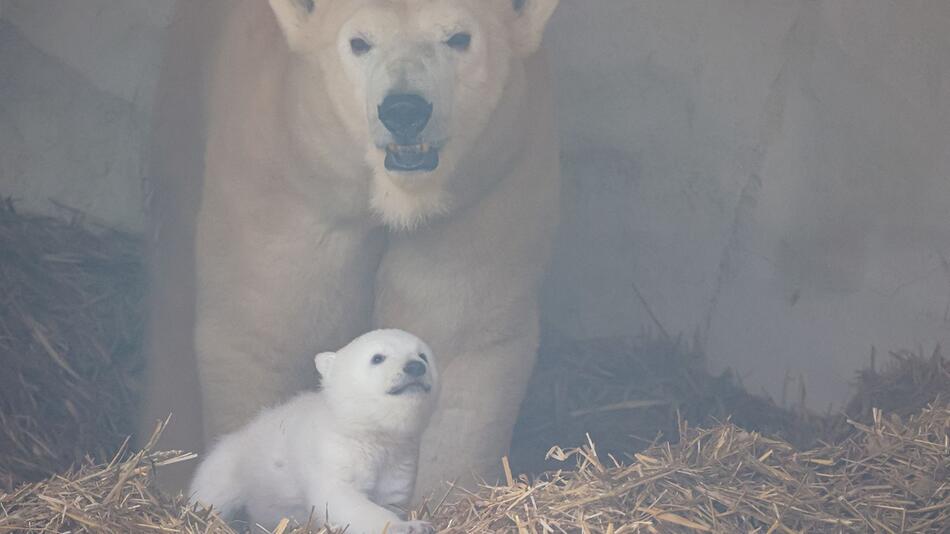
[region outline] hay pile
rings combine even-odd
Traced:
[[[90,225],[76,219],[71,222],[17,214],[8,200],[0,203],[0,367],[0,489],[10,489],[20,482],[37,480],[68,468],[90,453],[104,459],[119,446],[132,427],[129,417],[135,400],[134,376],[142,330],[142,301],[144,286],[139,243],[129,236]]]
[[[857,433],[843,443],[801,451],[784,441],[770,438],[727,424],[708,430],[682,428],[679,444],[660,443],[635,456],[637,461],[623,467],[600,456],[593,444],[566,452],[556,447],[550,454],[557,459],[577,458],[577,471],[557,471],[529,484],[526,479],[500,487],[490,487],[439,510],[437,520],[446,533],[504,532],[533,533],[548,532],[618,533],[625,532],[786,532],[950,532],[950,406],[928,408],[905,421],[875,410],[872,425],[852,423]]]
[[[517,480],[508,472],[508,484],[470,493],[456,492],[423,516],[433,521],[442,532],[455,534],[496,532],[531,533],[716,532],[872,532],[931,533],[950,532],[950,405],[930,406],[906,420],[874,410],[871,425],[850,422],[856,433],[841,444],[800,451],[786,442],[724,424],[708,430],[680,427],[681,442],[655,444],[625,466],[600,455],[593,443],[574,450],[551,449],[550,456],[561,462],[576,461],[577,469],[550,472],[531,482],[525,475]],[[208,511],[192,508],[182,498],[172,499],[159,494],[152,484],[153,467],[190,459],[192,455],[146,451],[134,454],[121,452],[107,465],[89,466],[0,495],[0,532],[172,532],[232,534],[233,530]],[[288,522],[276,530],[282,534],[310,532],[307,528],[292,528]]]
[[[571,340],[548,331],[543,341],[538,363],[516,426],[511,462],[514,473],[528,473],[560,468],[556,461],[545,460],[545,454],[552,444],[579,446],[591,436],[601,452],[621,458],[645,448],[657,440],[678,441],[678,420],[685,419],[697,426],[709,427],[727,419],[745,429],[779,437],[801,448],[811,447],[823,439],[846,433],[849,428],[844,419],[818,416],[801,408],[805,403],[805,390],[797,388],[794,408],[784,398],[780,404],[765,396],[750,394],[730,371],[715,376],[709,372],[704,356],[681,339],[666,335],[645,333],[634,339]]]
[[[805,408],[807,391],[800,379],[787,381],[788,390],[778,402],[763,394],[751,394],[731,371],[711,375],[703,355],[679,338],[646,332],[633,339],[572,340],[548,332],[542,342],[539,361],[520,412],[511,453],[511,467],[516,474],[538,472],[561,467],[556,461],[544,457],[552,443],[575,448],[593,439],[601,453],[624,459],[658,441],[679,441],[679,420],[688,420],[693,426],[711,427],[727,419],[741,428],[782,439],[802,450],[845,439],[854,431],[848,418],[869,424],[873,407],[905,417],[917,413],[940,396],[950,397],[950,372],[938,346],[929,356],[922,350],[891,352],[883,366],[873,350],[869,367],[856,373],[851,399],[841,413],[816,414]]]
[[[158,435],[158,431],[144,450],[134,454],[128,453],[124,444],[110,462],[102,465],[88,464],[77,470],[71,470],[44,481],[22,486],[12,493],[0,496],[0,533],[15,532],[81,532],[122,533],[145,532],[228,533],[234,532],[222,521],[209,511],[191,509],[182,498],[173,499],[159,493],[152,483],[152,474],[155,467],[192,459],[195,455],[170,452],[151,452]]]
[[[950,365],[941,354],[939,345],[928,359],[921,348],[917,352],[905,351],[892,352],[882,371],[877,369],[876,355],[872,353],[870,367],[858,372],[854,396],[845,408],[845,413],[858,420],[867,421],[875,408],[904,417],[915,414],[939,397],[950,400]]]

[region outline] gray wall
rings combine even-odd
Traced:
[[[566,228],[545,306],[555,321],[580,337],[619,334],[652,322],[631,289],[635,285],[666,330],[699,339],[715,363],[736,367],[752,387],[764,386],[778,396],[786,374],[804,374],[810,402],[816,408],[842,399],[855,368],[866,363],[873,345],[881,351],[950,341],[950,1],[876,0],[601,0],[590,2],[565,0],[549,35],[556,60],[570,193],[565,200]]]
[[[634,292],[636,286],[663,329],[701,344],[717,366],[735,366],[748,386],[780,394],[785,376],[804,376],[810,405],[816,409],[844,399],[854,370],[867,362],[870,351],[950,343],[950,2],[945,0],[563,0],[548,36],[560,99],[566,186],[562,235],[544,298],[546,319],[573,337],[632,335],[654,323]],[[7,0],[0,26],[0,192],[20,196],[32,209],[45,210],[51,197],[128,228],[141,228],[141,158],[162,33],[168,22],[170,0]]]
[[[14,197],[23,209],[43,213],[64,213],[60,206],[75,207],[108,223],[132,230],[140,230],[143,220],[141,203],[143,166],[142,153],[148,130],[148,117],[160,59],[160,45],[171,16],[172,0],[2,0],[0,27],[0,194]]]

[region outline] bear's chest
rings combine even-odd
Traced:
[[[387,444],[364,443],[352,444],[346,448],[347,458],[338,465],[344,471],[343,476],[350,485],[380,505],[404,505],[411,495],[416,468],[415,456]]]

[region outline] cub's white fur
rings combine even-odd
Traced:
[[[190,491],[194,499],[218,510],[224,517],[232,517],[243,507],[251,521],[271,528],[284,516],[305,523],[311,515],[318,524],[328,524],[355,534],[379,534],[388,523],[388,532],[405,534],[432,532],[427,522],[401,520],[392,509],[405,506],[412,494],[418,457],[419,439],[436,403],[439,387],[435,359],[429,347],[413,335],[397,330],[379,330],[362,335],[337,352],[318,354],[314,361],[323,379],[321,392],[302,393],[283,405],[263,411],[245,427],[222,438],[198,468]]]

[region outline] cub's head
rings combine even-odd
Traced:
[[[304,63],[319,69],[336,112],[356,144],[362,144],[374,177],[372,207],[392,227],[410,227],[432,215],[451,209],[453,188],[466,188],[466,184],[452,184],[454,171],[479,140],[511,81],[512,65],[537,51],[545,26],[559,0],[269,0],[293,53]]]
[[[338,351],[321,353],[315,357],[315,364],[322,378],[323,390],[333,411],[348,424],[364,430],[396,434],[418,435],[428,422],[437,401],[439,390],[438,374],[433,353],[426,343],[415,336],[400,330],[376,330],[360,336]]]

